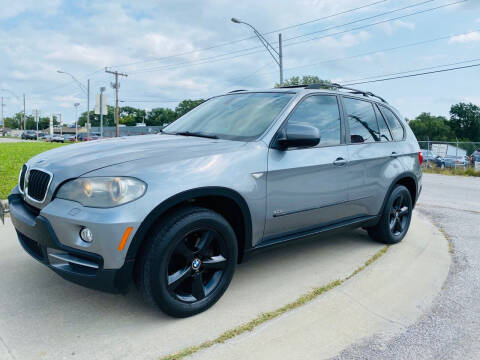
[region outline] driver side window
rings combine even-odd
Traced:
[[[326,146],[339,145],[341,137],[341,124],[339,108],[337,98],[336,96],[326,95],[314,95],[306,98],[298,105],[290,116],[288,123],[307,124],[318,128],[320,135],[320,142],[318,146]]]

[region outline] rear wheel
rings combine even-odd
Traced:
[[[399,242],[403,239],[407,232],[411,221],[412,211],[412,199],[409,191],[404,185],[397,185],[390,194],[378,223],[374,226],[367,229],[368,232],[371,238],[379,242],[387,244],[394,244]]]
[[[237,243],[234,231],[226,220],[220,215],[208,209],[196,207],[188,207],[175,212],[153,230],[148,239],[147,246],[143,249],[137,271],[137,283],[146,299],[157,306],[166,313],[175,317],[187,317],[206,310],[216,302],[223,294],[231,281],[235,268],[237,257]]]

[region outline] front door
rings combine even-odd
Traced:
[[[297,106],[287,120],[291,123],[304,123],[315,126],[319,129],[321,139],[318,146],[309,148],[297,148],[285,150],[270,149],[268,157],[267,190],[267,208],[265,232],[265,240],[280,236],[311,229],[339,221],[344,215],[342,209],[348,198],[348,152],[344,140],[338,100],[336,95],[311,95],[304,98]]]

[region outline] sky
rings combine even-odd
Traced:
[[[80,103],[79,112],[87,110],[86,96],[80,86],[67,75],[59,74],[57,70],[71,73],[84,85],[91,79],[91,108],[100,87],[105,86],[108,104],[114,105],[113,75],[104,72],[105,67],[125,73],[129,77],[120,77],[120,104],[147,109],[159,107],[175,107],[181,99],[205,98],[237,89],[269,89],[279,80],[278,66],[247,25],[230,22],[232,17],[245,21],[257,28],[274,46],[278,46],[278,32],[283,36],[284,77],[311,75],[345,84],[401,75],[412,70],[429,71],[480,63],[480,0],[294,0],[230,1],[208,0],[147,1],[25,0],[12,1],[0,0],[0,95],[5,97],[5,117],[23,109],[23,93],[26,99],[26,113],[31,114],[33,109],[40,109],[42,116],[61,113],[65,122],[72,123],[75,117],[74,103]],[[355,86],[379,94],[396,107],[409,119],[423,112],[447,116],[451,105],[462,101],[480,104],[480,66],[466,69]]]

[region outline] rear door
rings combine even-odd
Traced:
[[[375,103],[357,98],[344,96],[343,101],[347,129],[348,149],[350,162],[349,171],[350,182],[349,201],[350,210],[355,217],[378,215],[386,194],[391,182],[401,165],[396,159],[397,149],[390,130]]]
[[[309,95],[302,100],[291,113],[287,121],[291,123],[305,123],[319,128],[321,139],[318,146],[309,148],[297,148],[285,150],[270,149],[268,157],[267,192],[267,211],[265,233],[266,239],[321,226],[337,221],[344,217],[343,206],[348,199],[348,156],[338,99],[337,95]]]

